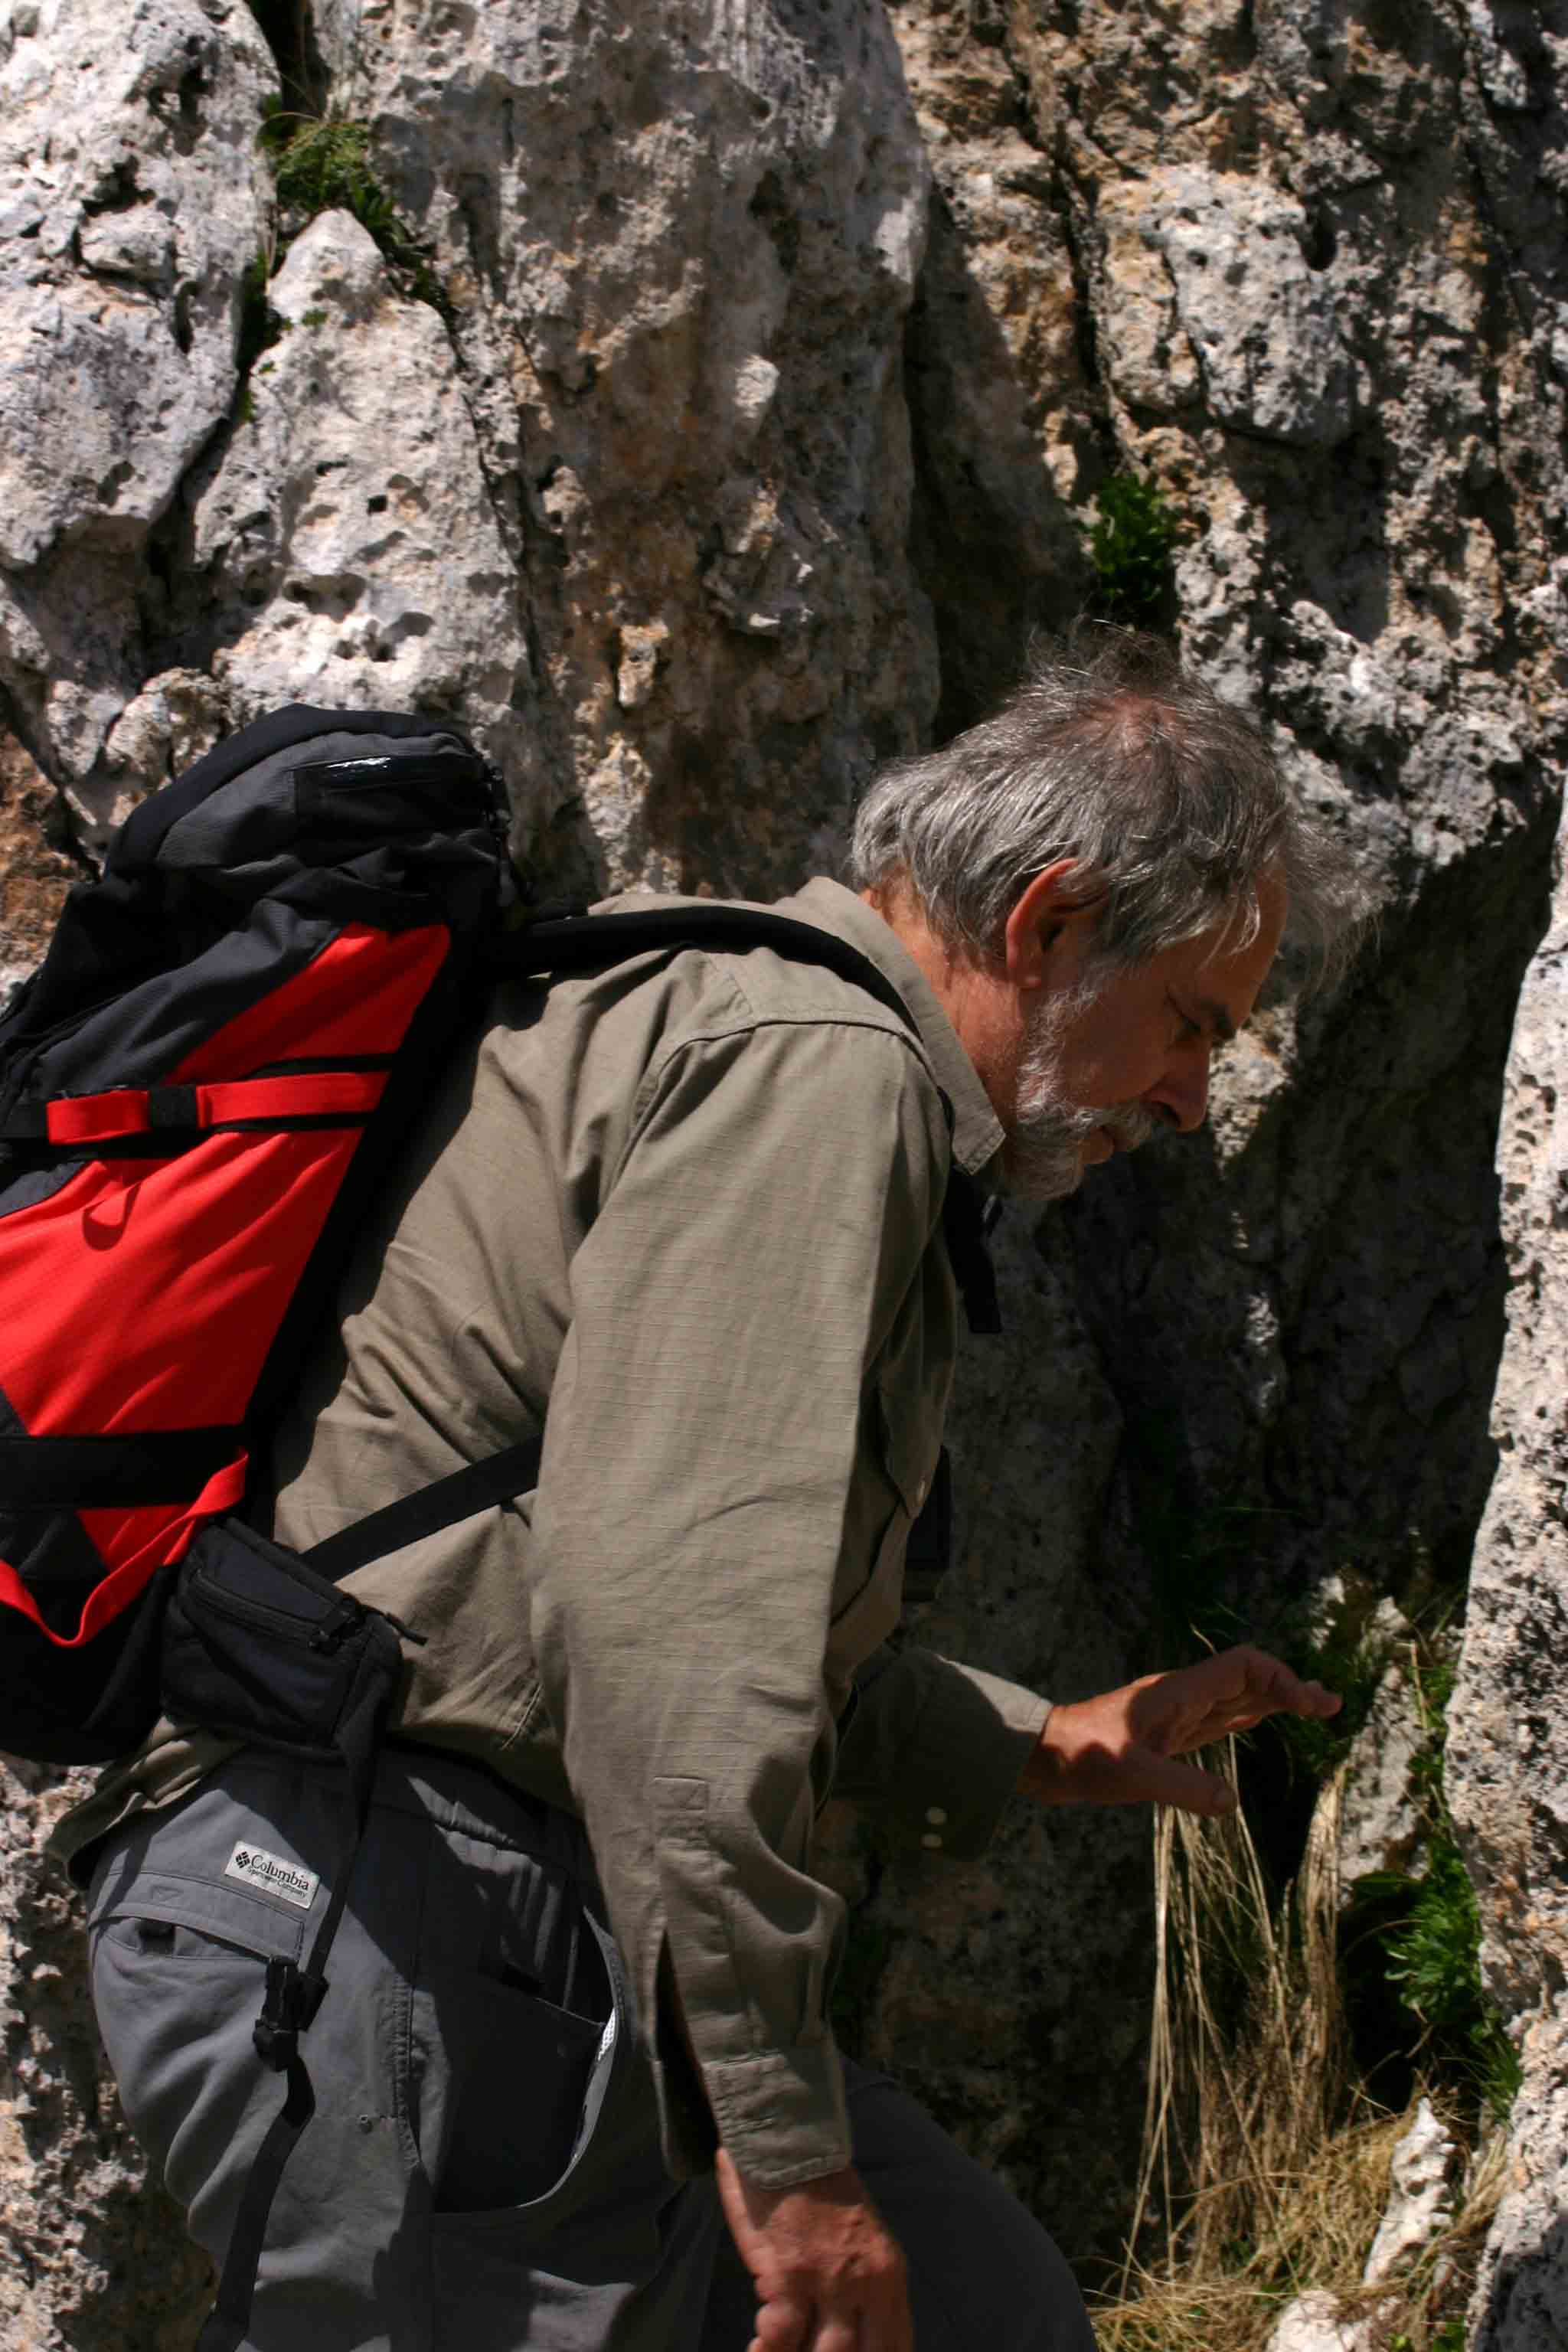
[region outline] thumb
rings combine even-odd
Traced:
[[[727,2150],[721,2144],[715,2154],[716,2182],[722,2211],[737,2248],[751,2268],[752,2252],[759,2251],[760,2231],[752,2210],[745,2186]]]
[[[1146,1748],[1139,1750],[1139,1765],[1147,1797],[1154,1802],[1172,1805],[1200,1816],[1223,1817],[1236,1811],[1237,1801],[1235,1790],[1223,1777]]]

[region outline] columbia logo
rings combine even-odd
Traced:
[[[320,1882],[317,1874],[280,1857],[243,1843],[236,1844],[224,1874],[243,1883],[249,1889],[287,1902],[292,1906],[307,1910],[312,1905]]]

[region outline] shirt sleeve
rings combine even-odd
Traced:
[[[985,1849],[1051,1713],[1050,1702],[1021,1685],[917,1646],[881,1646],[857,1676],[855,1708],[840,1746],[833,1793],[872,1811],[893,1830],[953,1859],[973,1859]]]
[[[848,1021],[754,1024],[683,1045],[653,1072],[600,1210],[571,1267],[572,1315],[552,1393],[531,1547],[530,1593],[534,1649],[574,1792],[584,1814],[654,2065],[668,2160],[679,2178],[710,2160],[712,2129],[684,2095],[676,1996],[714,2124],[741,2172],[771,2187],[823,2175],[851,2158],[841,2072],[823,2011],[843,1932],[843,1904],[810,1871],[815,1804],[832,1770],[835,1732],[824,1659],[866,1577],[864,1496],[852,1498],[879,1353],[896,1320],[907,1339],[909,1297],[938,1223],[947,1145],[940,1095],[910,1042],[884,1028]]]

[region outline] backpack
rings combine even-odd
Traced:
[[[162,1714],[344,1767],[348,1822],[342,1865],[307,1964],[270,1961],[256,2048],[289,2081],[288,2096],[251,2173],[202,2352],[222,2352],[243,2338],[268,2211],[281,2167],[314,2105],[297,2044],[326,1990],[324,1969],[367,1807],[377,1750],[416,1631],[341,1592],[336,1580],[367,1561],[532,1485],[542,1442],[535,1435],[370,1515],[303,1555],[273,1543],[247,1523],[269,1426],[331,1301],[351,1239],[445,1056],[500,972],[554,973],[687,944],[769,946],[833,966],[910,1020],[898,991],[858,950],[818,929],[742,906],[543,914],[519,927],[500,778],[453,726],[426,716],[291,708],[246,727],[138,807],[113,838],[100,878],[73,890],[43,963],[0,1021],[0,1750],[58,1764],[107,1761],[137,1745]],[[968,1181],[953,1171],[945,1223],[973,1324],[996,1328]]]

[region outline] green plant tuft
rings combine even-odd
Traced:
[[[1484,1990],[1479,1965],[1481,1919],[1442,1787],[1447,1714],[1456,1678],[1452,1659],[1412,1647],[1408,1669],[1426,1731],[1408,1775],[1420,1813],[1422,1874],[1385,1872],[1363,1878],[1352,1891],[1348,1944],[1381,1975],[1431,2077],[1461,2102],[1488,2110],[1498,2122],[1505,2122],[1521,2083],[1521,2064],[1496,2008]]]
[[[369,124],[338,116],[304,116],[269,106],[258,137],[270,163],[280,210],[309,221],[331,209],[346,210],[367,232],[414,297],[443,308],[440,287],[419,242],[376,177],[370,160],[371,132]]]
[[[1088,534],[1088,553],[1096,579],[1094,606],[1104,618],[1131,625],[1146,626],[1160,619],[1173,595],[1173,551],[1184,537],[1182,525],[1157,484],[1128,471],[1110,477],[1097,496],[1097,518]]]

